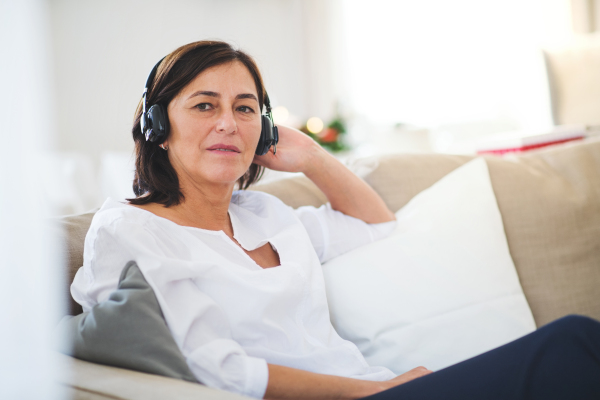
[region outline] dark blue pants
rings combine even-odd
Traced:
[[[590,318],[579,316],[567,316],[542,327],[536,331],[510,343],[465,361],[369,397],[368,400],[433,400],[437,399],[448,400],[510,400],[533,399],[545,400],[562,399],[568,400],[591,399],[600,400],[600,323]]]

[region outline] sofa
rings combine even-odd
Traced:
[[[509,248],[524,293],[538,327],[568,314],[580,314],[600,319],[600,138],[596,137],[526,153],[486,158],[492,185],[502,218]],[[233,399],[241,396],[180,380],[97,364],[58,354],[66,373],[62,375],[60,383],[72,399],[156,399],[173,398]],[[389,154],[356,161],[349,166],[380,194],[391,211],[398,211],[415,196],[452,171],[474,158],[470,156],[437,154]],[[83,264],[83,243],[93,216],[93,212],[57,218],[54,222],[56,234],[63,236],[63,292],[66,314],[76,315],[82,312],[81,307],[70,298],[69,287],[77,270]],[[278,181],[255,185],[250,189],[270,193],[294,208],[305,205],[320,206],[326,202],[325,195],[305,176],[296,176]]]

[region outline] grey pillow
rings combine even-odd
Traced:
[[[124,268],[119,279],[118,289],[109,295],[109,299],[94,306],[90,312],[63,318],[57,328],[57,335],[59,339],[59,352],[87,361],[185,380],[192,382],[198,382],[190,370],[183,355],[174,340],[166,323],[155,294],[134,261],[130,261]]]

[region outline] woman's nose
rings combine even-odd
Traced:
[[[233,133],[237,131],[237,124],[232,111],[223,111],[220,115],[218,119],[216,124],[216,128],[217,132],[224,133]]]

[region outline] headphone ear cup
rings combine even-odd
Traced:
[[[146,140],[157,144],[160,144],[166,140],[169,132],[169,122],[167,113],[163,106],[159,104],[153,104],[148,110],[145,116],[144,115],[146,130],[144,133],[146,137]]]
[[[261,115],[261,132],[258,144],[255,153],[257,155],[262,155],[266,154],[270,147],[273,134],[272,133],[272,129],[273,129],[271,121],[266,115]]]

